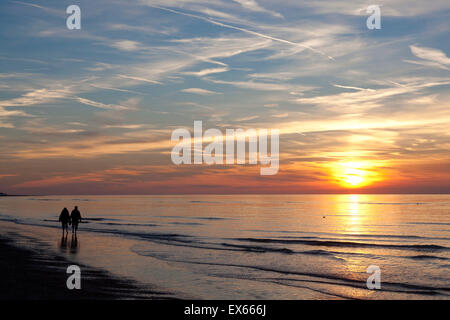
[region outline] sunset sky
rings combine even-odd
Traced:
[[[56,1],[1,1],[0,9],[0,192],[19,194],[154,194],[177,193],[450,193],[450,2],[446,0],[415,1],[399,0],[371,2],[359,1],[173,0],[142,0]],[[280,167],[277,176],[261,176],[258,165],[173,165],[169,156],[174,145],[170,140],[172,131],[178,128],[193,130],[194,120],[202,120],[205,128],[280,129]],[[81,7],[81,30],[67,30],[65,7],[75,3]],[[368,30],[366,7],[371,4],[381,5],[381,30]]]

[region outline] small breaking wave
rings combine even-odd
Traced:
[[[450,248],[446,247],[437,245],[408,245],[388,244],[384,244],[366,243],[345,241],[311,240],[302,240],[298,239],[292,240],[282,239],[260,238],[237,238],[231,240],[241,241],[261,243],[271,243],[294,244],[301,244],[313,246],[340,247],[380,248],[400,249],[419,250],[428,251],[447,250]]]

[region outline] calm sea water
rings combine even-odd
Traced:
[[[145,283],[151,283],[175,292],[184,297],[211,299],[330,299],[351,298],[376,299],[450,299],[450,195],[231,195],[211,196],[196,195],[192,196],[82,196],[10,197],[0,198],[0,220],[14,222],[16,227],[57,249],[60,241],[60,232],[57,218],[62,208],[78,205],[85,222],[81,225],[76,250],[60,250],[72,258]],[[365,283],[369,275],[366,271],[371,264],[381,268],[381,290],[368,290]]]

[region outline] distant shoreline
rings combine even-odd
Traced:
[[[0,192],[0,197],[17,197],[30,196],[28,195],[14,195],[3,193]]]

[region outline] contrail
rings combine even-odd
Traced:
[[[321,51],[313,48],[309,46],[287,40],[271,36],[250,30],[243,28],[219,22],[208,18],[193,14],[187,13],[180,11],[168,8],[148,4],[148,6],[169,12],[190,17],[208,22],[212,24],[217,25],[222,27],[236,30],[263,38],[295,46],[299,46],[310,50],[314,52],[325,56],[329,59],[335,61],[335,59]]]

